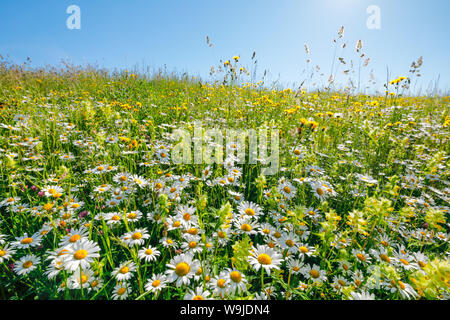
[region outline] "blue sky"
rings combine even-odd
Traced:
[[[386,78],[386,66],[391,71],[391,78],[406,75],[413,60],[423,55],[422,77],[416,88],[422,88],[422,93],[440,76],[439,87],[449,93],[450,88],[450,0],[414,0],[234,0],[223,1],[205,0],[132,0],[125,1],[77,0],[38,0],[2,0],[0,4],[0,55],[9,54],[11,61],[20,62],[31,56],[33,66],[57,65],[64,59],[76,64],[95,64],[101,67],[125,69],[148,66],[153,70],[166,65],[168,69],[208,78],[210,66],[240,54],[243,66],[249,66],[252,53],[256,51],[260,74],[268,68],[270,80],[277,80],[286,87],[300,82],[306,77],[302,72],[306,67],[304,44],[308,43],[311,50],[312,66],[319,65],[325,77],[329,77],[334,52],[332,41],[341,26],[346,26],[344,39],[348,44],[343,55],[347,60],[357,61],[354,49],[357,40],[362,39],[365,53],[371,60],[368,67],[364,69],[361,77],[364,84],[372,69],[380,87]],[[73,4],[81,8],[81,30],[69,30],[66,26],[66,8]],[[366,10],[369,5],[377,5],[381,11],[381,29],[372,31],[366,27],[366,20],[370,17]],[[211,49],[205,44],[207,34],[214,45]],[[339,72],[336,82],[345,80],[345,76]]]

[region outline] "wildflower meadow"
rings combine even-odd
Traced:
[[[0,66],[0,299],[11,300],[446,300],[450,299],[449,211],[449,162],[450,96],[443,94],[417,94],[412,90],[424,61],[419,57],[401,74],[389,75],[381,91],[370,93],[359,75],[368,63],[362,40],[349,49],[356,57],[351,70],[344,70],[354,79],[348,87],[337,88],[333,74],[319,87],[306,82],[296,88],[273,87],[262,78],[255,79],[256,56],[231,55],[211,68],[211,82],[186,74],[159,71],[150,75],[128,70],[111,71],[97,67],[71,65],[36,68],[1,58]],[[335,45],[342,47],[343,27],[336,36]],[[332,71],[346,62],[336,57]],[[307,60],[308,72],[319,73]],[[310,49],[307,44],[304,49],[309,60]]]

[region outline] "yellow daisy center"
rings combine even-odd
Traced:
[[[88,253],[86,250],[82,249],[77,251],[76,251],[74,255],[74,258],[77,260],[81,260],[87,257]]]
[[[190,265],[185,262],[181,262],[179,263],[178,263],[175,269],[175,273],[180,277],[187,275],[190,270]]]
[[[197,242],[193,241],[192,241],[190,243],[189,241],[188,247],[192,249],[197,247]]]
[[[69,242],[74,243],[82,238],[81,237],[79,234],[74,234],[76,235],[72,235],[69,240]]]
[[[156,280],[152,282],[152,286],[156,288],[157,287],[159,286],[161,281],[160,280]]]
[[[218,287],[223,288],[225,288],[225,282],[227,282],[223,279],[219,279],[217,282]]]
[[[25,238],[21,240],[21,244],[29,244],[33,242],[33,239],[29,237]]]
[[[320,273],[319,275],[319,271],[312,269],[309,273],[313,279],[314,277],[315,279],[319,277]]]
[[[359,260],[364,261],[366,261],[366,258],[363,254],[359,253],[357,254],[356,255],[356,256]]]
[[[135,219],[137,216],[137,214],[132,212],[133,213],[129,213],[127,217],[127,218],[131,219]]]
[[[230,278],[233,282],[237,283],[241,282],[242,278],[242,275],[237,271],[232,271],[230,274]]]
[[[248,208],[245,210],[245,214],[251,216],[255,215],[255,211],[251,208]]]
[[[268,265],[272,263],[272,261],[271,257],[267,254],[263,253],[263,254],[258,255],[258,257],[257,259],[260,264],[264,265]]]
[[[180,226],[181,225],[180,221],[176,221],[172,224],[173,228],[174,226],[175,228]]]
[[[134,240],[138,240],[142,238],[142,234],[140,232],[136,232],[132,235],[132,239]]]
[[[129,272],[130,271],[129,267],[125,266],[123,267],[119,270],[120,273],[125,274]]]
[[[300,252],[305,253],[309,252],[308,248],[304,246],[300,246],[299,249]]]

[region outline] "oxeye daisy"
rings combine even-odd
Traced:
[[[326,280],[326,271],[322,270],[318,265],[315,264],[311,265],[307,264],[302,268],[302,273],[305,278],[309,279],[313,282],[320,282],[320,283]]]
[[[277,239],[280,246],[283,250],[287,250],[290,253],[295,253],[298,251],[297,246],[298,241],[298,237],[295,233],[289,232],[291,233],[284,233],[281,238]]]
[[[352,250],[352,255],[355,257],[358,262],[368,264],[366,263],[370,263],[371,259],[370,255],[367,253],[363,251],[355,249]]]
[[[229,237],[229,235],[228,234],[230,229],[228,228],[220,228],[220,229],[214,232],[213,236],[212,236],[214,240],[218,242],[219,246],[224,246],[228,243]]]
[[[171,231],[174,230],[179,229],[183,226],[181,220],[179,216],[173,216],[175,217],[170,217],[166,218],[167,230],[167,231]]]
[[[339,269],[345,273],[343,274],[345,274],[351,270],[353,266],[351,263],[345,260],[341,260],[337,262],[339,263]]]
[[[199,265],[197,269],[194,274],[194,281],[197,282],[205,278],[206,278],[204,273],[204,269]],[[207,267],[206,264],[205,267]],[[210,280],[210,277],[209,278]]]
[[[195,214],[196,209],[197,208],[186,205],[182,205],[184,206],[179,206],[175,211],[176,215],[176,219],[180,221],[182,225],[186,228],[188,228],[193,225],[197,225],[198,219],[196,215]]]
[[[170,161],[170,156],[169,151],[165,148],[161,148],[156,151],[156,153],[155,153],[158,159],[161,163],[169,163]]]
[[[189,234],[185,234],[184,236],[184,240],[181,245],[182,250],[185,252],[190,252],[194,254],[202,251],[203,244],[200,242],[201,238],[200,236],[191,235]]]
[[[238,205],[237,209],[242,218],[247,218],[258,217],[262,212],[262,210],[259,205],[256,204],[248,201],[243,201]]]
[[[166,181],[164,181],[163,179],[159,179],[155,181],[152,181],[150,184],[150,189],[154,191],[157,195],[158,194],[162,192],[163,192],[166,186]]]
[[[355,271],[351,273],[352,280],[356,287],[361,287],[365,279],[362,272],[359,270],[355,270]]]
[[[401,298],[408,299],[413,299],[419,297],[419,294],[415,291],[413,287],[407,283],[400,280],[393,280],[385,279],[387,280],[382,283],[382,287],[386,290],[393,294],[397,293],[399,294]]]
[[[393,262],[393,258],[389,256],[388,250],[383,247],[381,247],[377,250],[373,249],[370,250],[371,255],[375,257],[379,262],[389,264]]]
[[[370,185],[375,185],[379,182],[373,178],[372,177],[368,175],[356,174],[356,177],[361,181]]]
[[[202,180],[206,180],[211,176],[212,172],[211,168],[212,167],[208,166],[204,169],[203,169],[201,178]]]
[[[297,252],[299,256],[300,257],[311,256],[316,251],[315,248],[305,243],[299,243],[296,248],[297,248]]]
[[[174,201],[178,201],[181,199],[180,197],[182,193],[183,189],[182,185],[178,183],[175,183],[170,186],[167,186],[164,192],[168,197],[170,199]]]
[[[142,177],[138,175],[132,175],[131,174],[130,179],[133,185],[138,187],[142,189],[148,185],[148,181]]]
[[[113,271],[113,274],[118,281],[125,281],[130,280],[133,275],[133,271],[134,273],[137,269],[135,263],[131,261],[126,261],[128,262],[123,263]]]
[[[264,236],[268,236],[267,237],[271,236],[274,232],[275,230],[273,226],[268,223],[262,223],[258,231],[258,233]]]
[[[11,244],[16,248],[21,249],[27,249],[27,248],[39,246],[42,239],[42,237],[40,234],[36,233],[29,237],[27,233],[24,233],[24,235],[20,237],[16,237],[16,241]]]
[[[68,279],[68,283],[67,286],[72,289],[80,289],[82,288],[88,290],[86,291],[90,291],[91,287],[90,286],[90,282],[92,281],[93,277],[94,274],[92,270],[88,269],[84,270],[77,269]]]
[[[111,212],[109,213],[103,214],[103,217],[107,224],[109,225],[113,225],[120,224],[123,219],[122,216],[122,214],[117,212]]]
[[[329,195],[326,189],[322,183],[317,181],[315,182],[311,182],[310,185],[312,191],[314,196],[321,201],[325,200],[328,196]]]
[[[89,231],[85,228],[84,227],[77,229],[73,229],[65,236],[61,240],[59,244],[61,248],[62,247],[72,244],[83,239],[87,239]]]
[[[234,203],[238,204],[243,201],[244,201],[244,197],[242,193],[231,191],[233,190],[229,190],[228,192],[230,195]]]
[[[237,293],[238,295],[247,290],[247,280],[244,274],[238,270],[236,269],[232,269],[228,268],[224,270],[225,275],[229,281],[228,280],[229,288],[229,293],[233,295]]]
[[[14,205],[20,201],[22,199],[19,197],[7,197],[9,198],[5,198],[1,203],[0,201],[0,206],[10,206]]]
[[[291,154],[298,159],[303,159],[305,157],[306,151],[306,147],[299,145],[300,146],[293,147],[291,151]]]
[[[116,284],[112,293],[112,299],[115,300],[123,300],[127,298],[130,292],[130,288],[129,290],[128,285],[126,282],[120,282]]]
[[[289,259],[286,265],[289,271],[289,273],[296,274],[300,273],[301,269],[303,265],[303,264],[300,260],[296,259]]]
[[[305,213],[306,217],[310,218],[313,222],[316,222],[321,219],[320,211],[311,207],[305,209]]]
[[[325,172],[322,168],[314,165],[308,165],[305,169],[306,172],[310,175],[314,176],[323,175]]]
[[[103,282],[100,278],[96,277],[92,277],[91,276],[89,286],[90,284],[90,289],[95,292],[98,292],[103,286]]]
[[[258,229],[259,229],[258,225],[256,221],[250,221],[250,219],[239,219],[234,222],[236,230],[238,234],[246,234],[250,235],[252,234],[256,234]]]
[[[194,290],[190,289],[186,294],[185,293],[184,300],[209,300],[210,292],[206,290],[202,290],[204,289],[202,287],[198,287]]]
[[[105,205],[109,208],[113,208],[120,204],[122,201],[123,200],[119,200],[114,198],[114,199],[107,200]]]
[[[54,198],[61,197],[62,195],[63,189],[60,187],[56,185],[49,185],[51,186],[47,186],[43,189],[42,190],[45,194],[45,196],[50,197],[56,197]]]
[[[99,253],[100,249],[95,242],[84,239],[66,247],[68,252],[64,256],[64,267],[69,270],[74,271],[79,268],[86,269],[90,266],[94,259],[100,257]]]
[[[125,214],[125,216],[128,222],[137,222],[141,219],[143,215],[141,211],[137,210],[133,210],[135,211],[131,211]]]
[[[398,251],[393,253],[394,259],[394,263],[396,266],[406,270],[417,269],[419,268],[410,255],[405,252],[403,254],[401,250]]]
[[[103,185],[97,186],[95,187],[94,190],[95,193],[102,194],[106,192],[110,189],[110,186],[106,184],[101,184]]]
[[[212,291],[213,289],[213,295],[223,298],[226,296],[229,289],[229,280],[227,277],[227,272],[222,271],[219,275],[211,279],[210,283],[209,281],[209,286]]]
[[[294,198],[296,194],[297,190],[290,182],[284,182],[278,186],[278,191],[285,199],[290,200]]]
[[[169,237],[162,237],[159,242],[164,246],[162,247],[169,248],[176,248],[177,246],[177,242],[173,239]]]
[[[212,251],[213,251],[215,247],[215,243],[214,242],[211,238],[207,237],[203,243],[203,247],[207,250],[211,252]]]
[[[333,288],[335,290],[339,292],[340,292],[342,288],[348,286],[349,284],[347,280],[344,277],[340,276],[335,276],[331,285]]]
[[[51,260],[49,265],[48,265],[47,269],[44,273],[47,277],[49,279],[54,279],[63,269],[64,271],[64,262],[62,258],[56,258]]]
[[[354,291],[350,293],[351,297],[350,295],[349,299],[354,300],[375,300],[375,295],[371,293],[367,292],[369,291],[357,292]]]
[[[136,245],[140,245],[144,244],[145,240],[149,238],[150,236],[147,231],[146,229],[136,229],[133,231],[128,232],[124,235],[123,235],[122,239],[128,246],[132,247]]]
[[[266,245],[260,245],[258,244],[256,248],[254,248],[250,251],[249,262],[257,272],[262,267],[270,276],[271,269],[279,269],[279,265],[281,264],[282,260],[282,255],[278,253],[273,249]]]
[[[187,285],[189,284],[191,278],[192,278],[199,267],[199,262],[193,258],[193,255],[189,253],[185,254],[178,255],[171,259],[170,262],[167,266],[170,270],[166,270],[167,278],[168,282],[175,282],[177,287],[180,287],[182,284]]]
[[[163,289],[167,286],[167,282],[166,277],[165,275],[161,273],[162,274],[155,274],[150,278],[148,280],[145,286],[145,290],[149,292],[157,293]]]
[[[267,300],[269,299],[268,295],[264,292],[258,292],[257,294],[256,292],[253,298],[253,300]]]
[[[139,250],[138,254],[139,258],[145,261],[146,262],[156,261],[156,260],[160,254],[160,251],[155,248],[151,247],[153,246],[149,246],[140,250]]]
[[[159,208],[158,205],[157,206],[154,211],[147,213],[147,220],[151,221],[155,223],[161,223],[163,220],[163,218]]]
[[[188,186],[191,179],[189,175],[185,174],[185,175],[178,176],[174,176],[174,178],[172,178],[184,188]]]
[[[15,250],[11,248],[9,244],[7,244],[1,247],[0,245],[0,263],[2,263],[8,260],[12,257],[13,254],[15,254]]]
[[[427,265],[428,261],[428,257],[424,254],[420,252],[414,252],[412,256],[412,260],[422,269]]]
[[[14,267],[14,271],[19,275],[23,275],[27,274],[36,269],[40,262],[38,258],[36,256],[32,255],[26,255],[15,262]]]
[[[308,227],[305,225],[299,225],[298,228],[297,232],[299,236],[300,240],[305,241],[307,240],[311,232],[309,230],[308,232]]]

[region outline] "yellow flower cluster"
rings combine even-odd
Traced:
[[[402,76],[398,78],[391,81],[390,80],[390,85],[394,85],[398,84],[404,80],[408,79],[407,78],[407,77]]]

